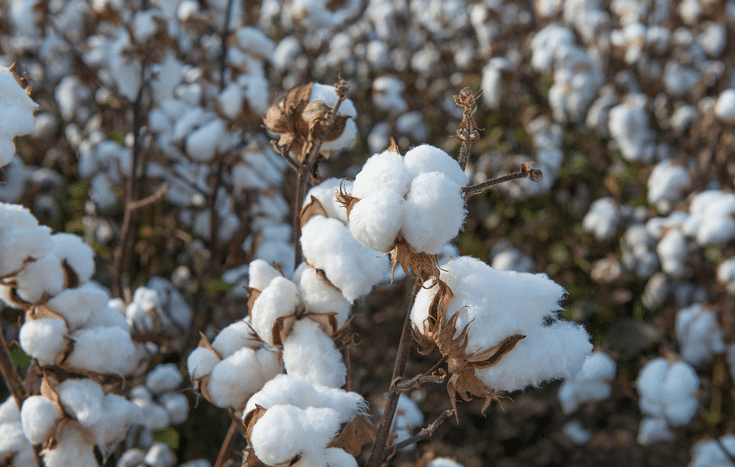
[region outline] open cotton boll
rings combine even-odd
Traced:
[[[324,450],[329,442],[337,433],[340,427],[338,412],[330,408],[317,408],[313,407],[301,408],[289,405],[278,405],[268,409],[262,417],[255,423],[250,438],[256,457],[266,464],[271,465],[283,463],[302,453],[314,453]]]
[[[101,386],[97,383],[89,379],[68,379],[57,386],[56,391],[65,410],[81,424],[86,427],[92,427],[99,421],[102,416],[102,402],[104,395]]]
[[[221,407],[231,407],[236,410],[242,406],[250,395],[260,390],[264,383],[280,372],[280,368],[272,364],[273,357],[266,355],[257,355],[255,350],[245,347],[218,363],[213,369],[207,386],[207,390],[213,403]],[[273,352],[261,348],[260,353],[266,352],[275,356]]]
[[[342,186],[347,193],[351,192],[353,188],[353,184],[351,180],[345,180],[332,177],[313,187],[308,191],[304,201],[304,206],[311,202],[311,196],[319,201],[329,218],[338,219],[344,223],[347,223],[346,209],[336,198],[335,194]]]
[[[96,442],[105,458],[115,450],[118,444],[125,439],[129,428],[135,424],[142,424],[144,421],[144,414],[140,407],[134,403],[129,401],[123,397],[115,394],[106,394],[102,401],[102,415],[99,421],[91,428]]]
[[[187,360],[187,371],[191,380],[196,380],[211,373],[216,364],[220,362],[220,358],[209,349],[202,347],[198,347],[192,351]]]
[[[122,311],[118,308],[113,306],[104,306],[104,307],[93,312],[84,324],[85,327],[90,328],[101,326],[105,327],[109,327],[113,326],[117,327],[129,333],[130,326],[125,318],[124,311]]]
[[[145,286],[149,289],[158,292],[162,300],[161,304],[163,313],[158,313],[164,329],[170,332],[174,331],[174,327],[178,331],[184,331],[188,329],[193,317],[193,311],[177,288],[167,279],[160,277],[152,277]]]
[[[725,284],[727,289],[729,293],[735,294],[735,257],[731,257],[721,262],[717,267],[717,280],[721,283]]]
[[[170,363],[168,364],[159,364],[146,376],[145,385],[153,394],[161,394],[175,390],[183,381],[183,377],[174,363]]]
[[[658,244],[656,250],[659,256],[662,270],[674,277],[679,278],[688,275],[689,269],[686,264],[690,249],[687,240],[679,229],[669,230]]]
[[[662,418],[650,417],[644,417],[640,425],[639,432],[637,440],[640,445],[649,445],[657,442],[666,441],[670,441],[674,439],[674,435],[669,428],[666,420]]]
[[[45,226],[15,227],[0,227],[0,228],[0,275],[8,275],[20,270],[28,258],[37,259],[41,258],[48,254],[52,248],[50,229]],[[11,216],[0,216],[0,222],[11,220],[2,218]]]
[[[565,414],[571,413],[582,403],[605,400],[609,398],[612,392],[610,381],[615,378],[616,364],[610,356],[603,352],[597,351],[588,356],[585,360],[579,373],[569,378],[565,379],[559,389],[558,398]]]
[[[142,411],[144,418],[143,425],[144,423],[146,429],[151,431],[165,429],[170,425],[170,421],[168,411],[161,405],[153,401],[141,399],[133,399],[133,401]]]
[[[700,403],[696,397],[696,392],[699,388],[700,382],[695,370],[688,363],[679,361],[672,364],[669,368],[664,381],[662,390],[664,403],[666,404],[665,410],[665,414],[668,421],[672,426],[682,426],[688,424],[696,413]]]
[[[455,237],[463,225],[466,213],[461,187],[444,174],[438,172],[422,173],[412,180],[404,208],[404,223],[402,231],[404,237],[414,250],[431,254],[440,254],[445,244]]]
[[[49,254],[33,262],[29,263],[16,275],[17,291],[19,297],[23,300],[30,303],[36,303],[41,300],[44,296],[53,296],[58,294],[63,290],[64,286],[65,273],[58,258],[54,254]]]
[[[735,435],[728,435],[720,438],[719,441],[713,439],[700,441],[696,443],[692,451],[692,460],[689,467],[733,467],[732,457],[732,453],[735,453]],[[723,450],[724,448],[730,455],[726,454]]]
[[[57,432],[57,443],[54,449],[45,451],[44,456],[44,462],[46,467],[67,467],[72,465],[78,467],[98,467],[94,451],[94,446],[87,443],[79,429],[71,423],[63,424],[63,426],[58,434]]]
[[[393,191],[401,196],[405,196],[408,191],[412,176],[409,175],[404,162],[404,157],[397,153],[390,151],[386,151],[371,156],[365,163],[360,171],[355,178],[351,195],[360,198],[364,198],[370,194],[377,192],[389,190]]]
[[[170,423],[175,425],[184,423],[188,419],[189,405],[186,395],[176,392],[171,392],[162,395],[159,400],[160,404],[165,408],[169,416]]]
[[[404,163],[408,173],[411,178],[415,178],[422,173],[437,172],[441,172],[454,182],[461,187],[467,186],[468,182],[467,176],[457,161],[444,151],[436,147],[427,144],[423,144],[409,150],[404,157]]]
[[[73,350],[64,363],[70,367],[98,373],[127,375],[135,369],[137,352],[129,333],[116,326],[111,327],[97,327],[89,329],[80,329],[69,335],[74,342]]]
[[[23,406],[20,412],[20,419],[23,429],[24,434],[32,444],[40,444],[47,440],[51,435],[54,428],[63,415],[54,403],[47,399],[41,396],[30,396],[23,402]]]
[[[174,467],[176,464],[176,458],[170,447],[163,443],[154,443],[145,455],[145,465],[153,467]]]
[[[304,319],[296,322],[287,336],[283,344],[283,363],[287,374],[303,378],[312,384],[336,388],[342,387],[345,383],[347,372],[341,352],[337,349],[331,338],[324,333],[316,322]]]
[[[223,120],[216,118],[211,121],[203,125],[193,132],[188,135],[186,139],[186,153],[194,160],[200,162],[207,162],[211,160],[218,150],[220,141],[224,139],[227,131]]]
[[[338,448],[328,448],[324,450],[324,460],[326,465],[338,467],[356,467],[358,466],[357,462],[353,456],[346,452],[342,449]]]
[[[19,408],[13,397],[9,396],[0,406],[0,423],[21,421]]]
[[[264,260],[256,259],[249,264],[249,287],[262,291],[269,285],[271,281],[277,277],[282,277],[278,270]]]
[[[716,116],[726,123],[735,123],[735,89],[730,88],[723,91],[718,98],[714,109]]]
[[[663,402],[663,382],[666,376],[669,364],[664,357],[659,357],[648,362],[641,370],[636,380],[636,386],[640,397],[639,402],[640,408],[643,413],[655,417],[661,417],[664,415]]]
[[[463,465],[455,461],[448,458],[440,457],[431,461],[426,467],[464,467]]]
[[[219,354],[223,359],[233,354],[242,347],[256,348],[260,346],[260,342],[254,334],[252,326],[246,320],[241,320],[233,323],[222,329],[212,342],[212,346]]]
[[[699,365],[711,359],[715,354],[724,353],[726,349],[722,331],[717,320],[717,314],[712,310],[705,308],[702,304],[696,303],[679,311],[676,317],[675,327],[677,338],[681,348],[680,352],[683,359],[693,365]]]
[[[618,207],[612,197],[605,197],[597,199],[593,202],[583,220],[583,226],[585,230],[593,233],[598,240],[608,240],[614,237],[617,232],[618,223],[620,223],[621,217]]]
[[[79,287],[71,289],[66,289],[48,301],[47,306],[52,310],[60,314],[65,318],[68,325],[71,330],[76,329],[85,324],[93,313],[106,307],[110,298],[107,293],[97,285],[88,282]]]
[[[328,219],[321,216],[314,216],[302,229],[301,242],[304,256],[314,267],[323,270],[328,280],[341,290],[344,297],[352,303],[358,298],[370,292],[373,286],[381,282],[386,275],[389,268],[389,261],[387,257],[381,257],[378,252],[362,245],[353,237],[348,228],[337,219]]]
[[[254,330],[264,341],[273,346],[273,330],[275,322],[279,318],[294,315],[297,309],[301,304],[301,299],[297,287],[294,283],[283,277],[276,277],[270,283],[260,294],[254,303],[250,315],[250,320]]]
[[[667,212],[671,209],[671,205],[682,199],[684,191],[690,187],[691,183],[691,177],[684,166],[672,164],[670,160],[666,159],[657,164],[651,173],[647,183],[648,189],[648,201],[656,206],[659,211]]]
[[[53,243],[53,247],[52,252],[59,260],[64,261],[72,268],[77,275],[80,284],[89,281],[94,273],[95,268],[94,261],[94,253],[91,247],[88,245],[78,236],[71,234],[60,232],[52,235],[51,239]]]
[[[0,423],[0,461],[5,465],[16,467],[37,467],[38,465],[33,447],[23,433],[20,423],[16,422]]]
[[[68,331],[67,327],[63,320],[57,319],[45,319],[30,320],[24,323],[20,330],[19,338],[21,347],[25,352],[33,358],[37,359],[42,366],[54,364],[59,356],[67,347],[67,342],[64,338]]]
[[[349,229],[354,238],[364,245],[375,250],[383,252],[389,251],[395,242],[396,238],[404,223],[404,198],[394,191],[386,190],[372,193],[355,204],[350,212],[349,221]]]
[[[38,221],[30,211],[29,209],[21,205],[15,204],[11,204],[0,202],[0,234],[11,230],[38,227]],[[40,226],[45,228],[50,234],[50,229],[44,226]],[[50,249],[52,245],[48,244],[48,249]]]
[[[314,385],[302,378],[287,374],[281,374],[271,379],[255,394],[249,400],[242,414],[245,415],[253,410],[258,406],[268,409],[280,405],[291,405],[302,408],[311,407],[329,407],[338,412],[340,424],[347,422],[360,412],[365,410],[366,402],[359,394],[340,389]]]
[[[341,291],[324,279],[320,273],[303,262],[294,274],[294,282],[298,285],[300,294],[306,311],[309,313],[334,313],[338,328],[341,328],[346,322],[349,316],[351,308],[350,302],[342,295]],[[331,332],[331,329],[323,329],[324,332]]]

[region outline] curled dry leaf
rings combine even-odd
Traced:
[[[414,336],[422,348],[420,352],[426,355],[438,349],[442,355],[446,357],[448,368],[451,375],[447,385],[447,390],[456,416],[456,396],[459,395],[464,401],[468,401],[475,397],[485,397],[485,402],[481,411],[483,414],[492,401],[499,398],[494,391],[477,378],[474,370],[488,368],[496,364],[526,336],[519,334],[511,335],[492,348],[467,354],[468,334],[471,322],[465,325],[457,336],[456,325],[461,309],[456,311],[448,320],[446,316],[448,307],[453,295],[451,290],[443,281],[438,280],[438,290],[430,305],[428,315],[423,324],[423,332],[414,325]]]
[[[349,223],[350,214],[355,204],[362,199],[355,197],[350,194],[345,192],[344,187],[345,178],[340,183],[339,191],[335,191],[335,198],[345,207],[347,219]]]
[[[266,413],[266,409],[256,404],[256,408],[243,416],[243,425],[245,429],[245,436],[248,446],[244,451],[244,457],[242,467],[269,467],[260,461],[254,453],[251,440],[252,432],[257,421]]]
[[[309,203],[302,208],[299,215],[300,223],[302,229],[310,219],[315,216],[319,216],[328,217],[326,211],[320,201],[311,195]]]
[[[388,148],[383,151],[384,152],[393,152],[399,154],[401,154],[398,146],[395,140],[392,136],[389,137],[390,143],[390,144]]]
[[[365,444],[374,442],[378,429],[373,423],[368,415],[361,414],[356,416],[346,424],[342,430],[331,441],[327,447],[330,448],[340,448],[354,457],[358,456],[361,452],[362,448]]]

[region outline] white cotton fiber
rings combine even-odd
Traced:
[[[136,349],[128,332],[116,326],[110,327],[97,327],[88,329],[82,328],[69,335],[74,342],[73,350],[65,362],[69,367],[98,373],[127,375],[135,369],[136,359]]]
[[[71,234],[60,232],[52,235],[51,238],[53,245],[52,253],[63,262],[64,261],[75,271],[78,277],[79,283],[83,283],[90,280],[95,270],[94,259],[94,253],[91,247],[88,245],[78,236]]]
[[[188,399],[183,393],[175,392],[172,392],[161,395],[159,402],[165,408],[169,416],[170,423],[175,425],[184,423],[188,419],[189,407]]]
[[[47,365],[54,364],[59,356],[67,347],[67,343],[64,337],[68,331],[66,326],[63,320],[55,319],[38,319],[27,321],[21,326],[19,337],[21,348],[30,356],[37,359],[41,365]]]
[[[264,260],[256,259],[249,264],[249,287],[262,291],[267,287],[274,278],[283,276],[274,267]]]
[[[19,422],[9,422],[0,424],[0,462],[6,465],[14,467],[37,467],[37,462],[34,450],[26,437],[24,436],[23,431]]]
[[[670,441],[674,439],[674,435],[671,431],[665,419],[653,417],[644,417],[640,424],[639,433],[637,440],[640,445],[648,445],[656,442],[665,441]]]
[[[0,232],[5,232],[11,230],[29,228],[38,226],[38,221],[31,213],[29,209],[21,205],[15,204],[11,204],[0,202]]]
[[[259,390],[265,382],[274,376],[272,366],[264,366],[253,349],[245,347],[236,352],[216,365],[212,371],[207,388],[213,403],[221,407],[231,407],[238,410],[245,402],[247,397]],[[265,352],[272,353],[262,349],[261,352]]]
[[[717,315],[714,311],[706,308],[701,304],[696,303],[688,307],[681,309],[676,316],[675,328],[680,347],[680,352],[683,359],[693,365],[698,365],[710,360],[716,354],[725,352],[726,348],[722,330],[718,324]]]
[[[219,354],[223,359],[233,354],[242,347],[249,347],[254,349],[260,345],[255,335],[251,324],[244,320],[239,320],[222,329],[212,342],[212,346]]]
[[[110,327],[112,326],[117,327],[129,333],[130,326],[126,319],[123,311],[116,307],[110,306],[106,306],[93,312],[84,324],[85,327],[90,328],[101,326],[106,327]]]
[[[16,422],[20,421],[20,412],[17,404],[12,396],[9,396],[0,406],[0,423],[11,422]]]
[[[70,329],[74,330],[85,324],[93,313],[106,307],[109,300],[108,294],[100,287],[92,283],[88,282],[79,287],[71,289],[66,289],[48,301],[47,306],[52,310],[64,316]]]
[[[387,151],[372,156],[366,162],[356,177],[353,184],[352,195],[359,198],[363,198],[372,193],[388,190],[394,191],[401,196],[405,196],[408,190],[411,181],[411,177],[406,169],[403,156],[395,152]]]
[[[341,187],[348,193],[352,192],[353,184],[351,180],[345,180],[337,178],[330,178],[309,189],[304,200],[304,206],[311,202],[311,196],[319,201],[329,218],[338,219],[344,223],[347,223],[346,211],[345,207],[337,200],[335,194]]]
[[[17,291],[19,297],[27,302],[36,303],[42,299],[44,295],[53,296],[61,292],[64,286],[64,273],[59,259],[51,253],[33,262],[27,264],[16,277]]]
[[[696,443],[692,451],[692,460],[689,467],[731,467],[734,465],[731,461],[732,453],[735,453],[735,435],[722,436],[719,440],[710,439],[708,440],[703,440]],[[723,452],[723,447],[728,453]]]
[[[468,178],[457,161],[444,151],[436,147],[427,144],[423,144],[409,150],[405,155],[404,162],[407,171],[410,177],[414,178],[423,173],[436,172],[441,172],[460,187],[465,187],[468,183]]]
[[[316,268],[323,270],[330,282],[340,289],[345,298],[351,302],[370,292],[373,286],[383,280],[387,273],[389,266],[388,258],[376,251],[364,246],[355,240],[346,226],[336,219],[328,219],[321,216],[315,216],[302,229],[301,242],[304,256]]]
[[[685,166],[672,164],[670,160],[666,159],[658,163],[652,171],[647,183],[648,189],[648,201],[656,206],[659,211],[668,212],[671,208],[672,204],[677,202],[682,199],[684,192],[691,186],[691,177]]]
[[[47,440],[51,434],[58,421],[62,418],[62,414],[53,402],[41,396],[30,396],[24,402],[20,414],[20,418],[24,434],[32,444],[39,444]]]
[[[49,253],[53,245],[51,241],[50,230],[47,226],[33,226],[18,228],[6,228],[4,226],[0,228],[0,275],[8,275],[18,271],[23,267],[24,261],[29,258],[36,259],[40,258]],[[0,214],[0,222],[4,221],[13,222],[9,219],[2,219],[5,217],[11,217]]]
[[[273,328],[278,318],[294,315],[296,313],[297,307],[301,305],[301,301],[296,284],[283,277],[276,277],[261,293],[255,301],[250,314],[250,318],[251,324],[258,335],[267,343],[273,345]]]
[[[688,424],[697,412],[699,402],[695,394],[698,389],[700,384],[699,379],[694,369],[688,364],[684,362],[674,362],[669,368],[665,379],[663,383],[663,399],[666,404],[665,415],[671,426],[682,426]]]
[[[218,148],[218,144],[223,138],[226,133],[225,125],[223,120],[217,118],[201,126],[186,137],[186,152],[193,160],[201,162],[208,162],[213,158]]]
[[[598,240],[609,240],[615,236],[621,217],[618,207],[612,197],[606,197],[597,199],[593,202],[583,220],[583,226],[585,230],[593,233]]]
[[[396,238],[404,223],[404,198],[394,191],[385,190],[372,193],[359,201],[353,207],[349,216],[349,229],[354,238],[364,245],[375,250],[383,252],[389,251],[395,242]]]
[[[117,444],[125,439],[128,429],[134,424],[142,424],[144,420],[144,414],[140,408],[134,403],[129,401],[120,395],[112,394],[106,394],[102,400],[102,413],[99,420],[92,429],[95,439],[101,450],[105,455],[109,454],[111,450],[117,448]]]
[[[103,417],[102,410],[102,402],[104,395],[101,386],[90,379],[68,379],[58,385],[56,389],[65,410],[85,427],[89,427],[93,426]]]
[[[221,360],[210,350],[203,347],[198,347],[192,351],[187,360],[187,371],[191,380],[196,380],[211,373],[215,366]]]
[[[431,172],[418,175],[411,183],[409,192],[404,207],[404,223],[402,231],[404,237],[414,250],[431,254],[440,254],[445,244],[457,235],[463,224],[466,214],[461,187],[444,174],[437,172]]]
[[[303,409],[289,405],[279,405],[271,408],[256,422],[250,437],[256,455],[261,461],[269,465],[284,463],[303,452],[309,453],[323,450],[338,431],[340,426],[337,413],[333,409],[308,407]]]
[[[558,398],[565,414],[571,414],[582,403],[605,400],[609,398],[612,392],[610,381],[615,378],[616,370],[615,361],[608,355],[601,351],[595,351],[585,359],[580,372],[564,380],[558,390]]]
[[[296,322],[287,336],[283,344],[283,363],[287,374],[303,378],[312,384],[336,388],[340,388],[345,384],[347,371],[341,354],[330,337],[325,334],[316,322],[305,319]]]
[[[183,381],[183,377],[174,363],[170,363],[168,364],[158,364],[146,377],[145,386],[154,394],[161,394],[175,390]]]
[[[152,467],[174,467],[176,464],[176,459],[174,454],[166,444],[162,443],[154,443],[145,455],[145,464]]]
[[[55,448],[44,453],[44,462],[47,467],[67,467],[72,465],[76,467],[98,467],[94,451],[94,446],[86,443],[82,434],[77,427],[72,424],[65,424],[57,435],[57,444]]]
[[[152,401],[141,399],[133,399],[133,401],[142,411],[144,418],[143,423],[148,430],[159,430],[167,428],[170,424],[170,421],[168,411],[161,405]]]
[[[335,286],[327,282],[319,272],[304,263],[301,264],[294,274],[294,281],[298,286],[299,290],[305,309],[309,313],[334,313],[338,328],[341,328],[346,322],[350,314],[351,306],[349,302]],[[330,332],[333,330],[327,329],[323,329],[324,332]]]

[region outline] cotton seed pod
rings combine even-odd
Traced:
[[[405,200],[401,195],[391,190],[386,190],[373,193],[361,199],[353,205],[349,215],[349,231],[362,244],[377,251],[388,252],[394,244],[399,232],[404,225],[404,210]]]
[[[30,396],[24,402],[20,412],[20,417],[24,434],[33,445],[41,444],[52,436],[55,432],[57,424],[63,416],[56,404],[42,396]]]
[[[336,388],[342,387],[345,383],[347,372],[341,352],[337,349],[331,338],[323,332],[317,323],[308,319],[303,319],[294,323],[289,334],[285,338],[283,345],[283,363],[287,374],[301,377],[312,384]]]
[[[206,391],[214,404],[223,407],[231,407],[236,410],[242,407],[250,396],[262,388],[265,383],[282,371],[276,353],[264,349],[254,350],[246,347],[239,350],[232,355],[224,359],[214,367],[207,383]]]
[[[22,349],[30,356],[37,359],[41,365],[49,365],[58,363],[63,353],[67,349],[69,342],[67,336],[68,330],[64,321],[60,319],[43,318],[28,321],[21,327],[19,339]]]

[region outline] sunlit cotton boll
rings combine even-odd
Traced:
[[[94,446],[86,442],[84,436],[78,428],[72,424],[64,424],[56,436],[57,443],[55,449],[46,451],[44,455],[44,462],[47,467],[67,467],[71,465],[79,467],[98,467],[94,451]]]
[[[240,320],[233,323],[222,329],[212,342],[212,346],[219,354],[223,359],[233,354],[238,350],[244,347],[249,347],[254,349],[260,346],[260,343],[251,324],[244,320]]]
[[[254,303],[250,315],[250,320],[253,328],[262,339],[269,344],[274,345],[272,333],[276,320],[283,317],[295,315],[297,307],[301,305],[301,299],[296,285],[292,282],[282,277],[276,277],[260,294]]]
[[[20,419],[23,427],[23,431],[25,435],[32,444],[39,444],[47,440],[51,434],[57,422],[62,418],[62,414],[53,402],[41,396],[30,396],[24,402],[20,412]]]
[[[21,327],[19,339],[22,349],[30,356],[37,359],[41,365],[48,365],[56,363],[56,360],[67,347],[67,342],[64,337],[67,335],[68,330],[63,320],[57,319],[38,319],[28,321]]]
[[[177,368],[172,362],[168,364],[161,364],[155,367],[146,377],[145,385],[152,393],[157,394],[173,391],[183,382],[183,377]]]
[[[373,193],[387,190],[391,190],[404,197],[408,191],[411,181],[411,177],[408,172],[405,165],[403,156],[397,153],[390,151],[385,151],[374,155],[368,159],[356,177],[353,184],[352,195],[359,198],[364,198]]]
[[[695,370],[686,362],[677,362],[670,364],[663,356],[649,361],[639,374],[636,383],[640,398],[639,403],[642,413],[658,418],[665,418],[670,426],[676,427],[688,424],[697,412],[699,405],[697,394],[700,382]]]
[[[569,378],[565,379],[559,389],[558,398],[565,413],[570,415],[582,403],[605,400],[609,398],[612,392],[610,381],[615,378],[616,370],[616,363],[610,356],[603,352],[597,351],[588,356],[585,360],[579,373]]]
[[[341,354],[330,337],[323,332],[317,323],[308,319],[303,319],[295,322],[283,344],[283,363],[287,374],[301,377],[313,384],[329,387],[338,388],[345,384],[347,371]]]
[[[79,329],[69,336],[74,342],[73,350],[64,363],[70,367],[98,373],[127,375],[135,369],[137,352],[128,332],[116,326],[87,329]]]
[[[327,282],[319,272],[305,264],[303,262],[294,274],[294,281],[298,286],[299,290],[305,309],[309,313],[335,313],[336,326],[340,328],[345,324],[349,316],[351,308],[350,303],[335,286]],[[332,329],[322,329],[326,332]]]
[[[441,172],[460,187],[464,187],[468,184],[468,180],[467,176],[460,166],[457,160],[452,157],[444,151],[436,147],[427,144],[423,144],[408,150],[404,158],[404,163],[406,170],[411,178],[415,178],[420,174],[432,172]]]
[[[238,410],[245,402],[250,395],[256,392],[268,381],[274,376],[282,371],[276,353],[264,349],[254,350],[246,347],[239,350],[216,365],[212,371],[207,387],[208,392],[214,404],[221,407],[230,407]]]
[[[349,216],[349,230],[356,240],[368,247],[378,251],[385,252],[389,251],[395,242],[396,238],[404,223],[404,206],[406,202],[402,196],[390,189],[372,193],[355,204],[352,209]]]

